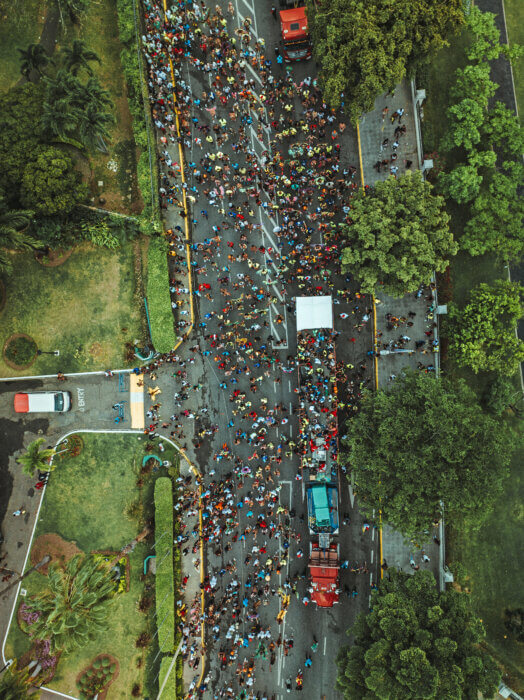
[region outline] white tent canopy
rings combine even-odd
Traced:
[[[325,328],[333,329],[333,323],[332,296],[309,296],[307,297],[296,297],[296,306],[297,331]]]

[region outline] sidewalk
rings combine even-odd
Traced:
[[[364,115],[359,125],[362,156],[362,164],[364,185],[372,185],[377,181],[387,179],[391,174],[391,167],[398,167],[397,176],[403,175],[409,169],[414,171],[422,166],[418,157],[414,106],[412,100],[410,83],[405,80],[395,88],[393,96],[381,96],[376,99],[374,111]],[[404,109],[399,125],[406,127],[405,135],[398,137],[397,141],[399,145],[396,150],[392,147],[395,140],[395,129],[399,126],[398,116],[392,124],[392,115],[400,109]],[[374,166],[379,161],[391,160],[393,154],[397,155],[397,159],[381,166],[379,172]],[[387,108],[387,114],[383,115],[383,110]],[[388,143],[383,145],[387,138]]]
[[[438,370],[438,352],[434,352],[433,338],[439,338],[436,326],[436,290],[424,285],[417,294],[413,293],[401,298],[393,298],[378,289],[376,297],[376,348],[380,353],[376,360],[377,389],[387,389],[404,368]],[[359,125],[362,156],[363,184],[370,185],[386,179],[392,175],[401,176],[408,170],[414,171],[422,167],[421,156],[417,142],[417,129],[415,107],[413,103],[411,84],[405,79],[395,90],[393,95],[382,95],[376,99],[374,111],[365,115]],[[409,544],[400,533],[385,525],[383,529],[382,556],[388,567],[395,567],[411,573],[416,569],[410,565],[411,556],[415,561],[415,567],[432,570],[439,586],[441,557],[440,546],[430,537],[424,549],[431,562],[422,562],[422,551]],[[392,114],[403,109],[400,124],[406,127],[405,134],[395,137],[395,131],[399,126],[399,117],[392,122]],[[392,146],[396,139],[399,145],[395,150]],[[392,154],[397,154],[396,160],[391,161]],[[435,331],[435,335],[427,336],[429,331]],[[399,170],[391,172],[391,166]]]

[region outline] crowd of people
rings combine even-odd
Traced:
[[[365,357],[336,361],[334,331],[303,332],[298,338],[296,356],[292,351],[295,340],[286,333],[286,318],[294,315],[296,295],[332,295],[337,317],[349,332],[350,350],[364,328],[371,332],[369,302],[340,271],[341,238],[337,226],[342,221],[350,222],[351,199],[357,188],[356,169],[344,156],[344,118],[325,104],[315,79],[294,80],[293,71],[270,57],[263,41],[254,35],[251,19],[236,18],[234,5],[209,7],[203,1],[181,0],[168,3],[166,13],[158,0],[144,0],[146,30],[141,42],[148,67],[151,108],[162,146],[160,198],[167,212],[177,209],[181,218],[168,230],[172,303],[181,334],[194,324],[199,336],[187,360],[172,352],[144,369],[153,379],[160,364],[170,361],[177,384],[173,415],[162,420],[158,404],[152,404],[147,434],[154,438],[160,425],[187,448],[188,423],[194,426],[193,450],[201,449],[224,431],[231,433],[202,467],[202,532],[208,564],[203,584],[205,611],[199,610],[200,593],[178,606],[183,636],[182,656],[194,675],[188,689],[192,698],[211,691],[214,698],[271,698],[277,688],[265,690],[255,676],[260,666],[271,669],[280,655],[293,654],[295,688],[302,689],[302,673],[313,665],[311,654],[297,659],[293,638],[284,634],[285,620],[290,604],[309,605],[305,547],[299,530],[304,520],[281,502],[281,470],[289,465],[297,475],[303,459],[311,469],[313,453],[326,455],[314,466],[319,470],[337,470],[337,413],[344,418],[354,411],[371,374]],[[185,564],[184,590],[198,579],[200,531],[185,529],[199,509],[198,495],[193,487],[183,483],[177,505],[180,533],[178,544],[186,558],[193,556],[194,574]],[[215,378],[224,401],[227,427],[212,423],[202,398],[203,384],[192,383],[190,369],[198,357]],[[300,433],[294,440],[290,427],[294,410],[280,398],[284,378],[292,379],[298,399]],[[202,680],[200,624],[206,623],[209,671]],[[179,144],[186,151],[183,182],[177,154]],[[185,218],[192,227],[192,241],[185,240]],[[352,575],[368,571],[365,564],[350,568]],[[191,293],[199,312],[191,316]],[[395,138],[403,134],[399,118]]]

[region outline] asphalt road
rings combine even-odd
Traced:
[[[342,586],[359,591],[356,597],[341,596],[340,604],[331,610],[318,610],[312,605],[305,606],[300,602],[307,590],[305,577],[298,584],[298,598],[294,596],[283,625],[276,622],[280,599],[276,596],[259,609],[261,626],[271,630],[273,641],[281,633],[284,638],[294,638],[294,647],[286,657],[281,652],[274,667],[269,667],[269,658],[255,660],[256,690],[269,696],[284,697],[286,678],[294,678],[301,667],[305,674],[304,694],[293,691],[289,697],[337,698],[333,683],[336,676],[335,658],[341,645],[347,642],[345,632],[357,613],[368,608],[371,578],[377,579],[377,552],[378,538],[374,529],[364,533],[357,503],[352,497],[348,484],[342,475],[339,510],[350,518],[351,524],[341,528],[341,559],[367,565],[367,574],[342,573]],[[231,472],[232,464],[229,460],[213,461],[223,444],[233,446],[235,429],[242,425],[233,414],[228,391],[218,387],[226,379],[211,355],[194,352],[195,363],[184,367],[189,385],[202,387],[182,403],[196,415],[196,430],[215,425],[219,427],[212,442],[204,440],[198,449],[186,439],[189,453],[205,474],[206,484]],[[295,480],[300,465],[294,456],[280,464],[280,503],[297,513],[289,524],[291,531],[301,536],[300,545],[292,544],[287,566],[272,584],[275,588],[289,575],[306,574],[308,542],[303,482]],[[276,287],[278,300],[270,307],[267,329],[258,332],[285,341],[283,346],[273,343],[273,351],[284,361],[296,351],[296,326],[292,298],[298,293],[306,295],[324,280],[314,277],[300,290],[285,277]],[[250,396],[253,411],[260,411],[260,398],[267,397],[270,405],[281,404],[289,408],[289,424],[269,436],[276,447],[279,435],[296,436],[298,431],[296,386],[297,373],[285,374],[273,369],[264,374],[259,369],[261,379],[257,393]],[[342,332],[337,341],[338,358],[357,366],[366,361],[366,352],[372,348],[371,323],[358,334],[353,327],[360,319],[369,300],[361,300],[360,304],[335,306],[336,328]],[[207,318],[231,300],[219,296],[215,273],[199,253],[193,253],[200,273],[195,275],[195,285],[208,282],[212,287],[209,300],[203,294],[196,299],[196,337],[201,352],[210,348],[204,336],[218,331],[216,319]],[[232,621],[230,617],[220,623],[220,638],[216,640],[208,633],[208,656],[210,663],[209,691],[217,692],[229,686],[237,689],[235,673],[237,663],[254,658],[259,640],[241,649],[233,665],[221,669],[218,657],[219,650],[228,648],[224,635]],[[255,35],[263,38],[276,75],[284,73],[275,64],[272,47],[278,45],[278,25],[272,18],[268,6],[240,0],[234,22],[229,20],[230,31],[249,16]],[[193,206],[193,243],[199,243],[213,235],[212,226],[223,226],[224,217],[201,194]],[[250,570],[243,563],[249,548],[234,542],[230,551],[219,556],[208,550],[208,572],[213,573],[234,557],[242,587]],[[249,243],[280,249],[272,228],[281,222],[278,217],[271,219],[260,209],[254,219],[263,227],[250,233]],[[242,166],[247,155],[232,150],[230,141],[219,146],[196,147],[193,138],[200,133],[194,128],[190,147],[186,151],[187,161],[198,163],[205,150],[221,151]],[[219,264],[232,281],[247,273],[259,281],[246,262],[227,261],[227,248],[221,243]],[[206,75],[184,65],[183,76],[194,98],[210,88],[210,81]],[[358,165],[356,134],[348,126],[342,141],[341,166]],[[264,128],[262,140],[253,114],[253,127],[248,132],[252,150],[259,155],[270,148],[269,139],[275,136]],[[292,65],[296,84],[307,76],[316,77],[314,61]],[[311,669],[304,669],[304,660],[315,635],[320,644]],[[161,420],[165,420],[170,407],[159,371],[155,383],[162,388]],[[246,463],[254,451],[247,444],[234,446],[234,453]],[[230,229],[221,233],[224,241],[232,241],[238,251],[238,232]],[[201,108],[190,113],[202,123],[213,124],[209,115]],[[241,374],[233,388],[249,392],[249,379]],[[255,92],[263,90],[256,72],[248,70],[246,74],[252,81]],[[332,291],[348,286],[342,277],[333,274]],[[250,523],[244,510],[239,510],[239,533]],[[250,624],[244,617],[235,630],[242,636],[249,630]],[[275,539],[267,541],[268,557],[277,552],[278,544]],[[228,111],[217,102],[216,120],[228,117]],[[244,197],[236,194],[223,202],[241,206]],[[249,258],[264,265],[269,257],[256,252]],[[239,321],[240,315],[233,309],[227,316],[233,322]],[[227,574],[220,579],[222,591],[232,578]],[[175,146],[169,149],[173,161],[179,156]],[[192,438],[194,431],[191,422],[185,438]],[[245,495],[252,484],[247,483],[238,493]],[[369,361],[366,375],[369,381],[373,364]],[[180,383],[173,379],[173,389],[181,392]],[[297,98],[291,104],[300,118]],[[341,312],[348,312],[349,320],[340,319]],[[208,211],[208,219],[200,214],[201,208]],[[203,406],[209,411],[205,416],[199,415]],[[281,325],[276,320],[278,314],[285,319]],[[298,548],[307,553],[297,558]],[[242,291],[232,291],[234,300]],[[225,17],[228,3],[222,3]],[[355,343],[347,342],[355,335]],[[178,223],[174,212],[172,222]],[[314,236],[312,243],[321,242]]]
[[[358,612],[368,610],[371,581],[377,579],[377,530],[362,531],[363,522],[346,479],[341,475],[339,493],[339,513],[350,522],[340,528],[341,559],[366,567],[366,573],[341,572],[341,586],[357,592],[356,596],[341,595],[340,603],[331,610],[320,610],[301,602],[307,587],[306,577],[299,580],[297,596],[293,596],[283,624],[279,626],[276,619],[280,603],[278,596],[270,596],[268,604],[259,608],[261,627],[270,630],[274,642],[280,634],[295,643],[286,657],[280,650],[274,667],[270,667],[268,658],[255,658],[256,691],[278,698],[285,697],[285,679],[294,678],[299,669],[304,670],[304,693],[292,692],[289,697],[338,698],[333,686],[336,675],[335,659],[340,647],[347,642],[346,631]],[[254,449],[245,443],[233,447],[235,429],[240,426],[227,392],[219,386],[225,379],[211,355],[202,354],[210,346],[204,336],[217,330],[216,319],[206,319],[207,313],[220,312],[226,301],[219,296],[214,274],[197,273],[195,283],[210,282],[214,288],[211,298],[197,297],[196,333],[178,350],[189,385],[198,387],[183,404],[196,418],[182,418],[188,453],[205,475],[205,483],[221,479],[232,470],[232,462],[213,459],[225,442],[246,464]],[[99,376],[70,379],[59,387],[73,392],[73,410],[69,415],[45,417],[48,423],[41,428],[49,437],[78,428],[115,429],[111,404],[119,398],[116,384]],[[332,293],[349,285],[333,268],[330,285],[315,272],[301,289],[284,276],[270,288],[277,298],[267,315],[268,327],[259,331],[265,338],[272,333],[272,354],[285,361],[296,353],[296,330],[293,296],[309,294],[316,285]],[[285,525],[287,532],[300,536],[300,543],[292,542],[286,566],[270,583],[276,589],[288,576],[305,575],[309,543],[303,482],[295,479],[300,467],[296,456],[282,460],[278,488],[279,503],[296,513]],[[372,323],[355,330],[370,301],[365,299],[335,305],[335,325],[340,334],[337,340],[337,359],[364,368],[360,377],[350,374],[349,379],[371,386],[372,366],[365,355],[372,347]],[[297,372],[286,374],[273,368],[258,371],[258,392],[250,397],[253,409],[259,411],[262,397],[287,408],[288,424],[271,429],[270,438],[276,448],[282,435],[297,438]],[[217,654],[225,644],[224,636],[233,619],[224,617],[220,625],[220,638],[215,641],[210,633],[207,638],[210,679],[205,698],[232,684],[236,689],[235,664],[256,655],[258,640],[240,651],[234,664],[222,670]],[[264,38],[272,58],[272,47],[278,45],[278,26],[269,13],[269,5],[240,0],[234,22],[230,21],[230,31],[246,17],[250,17],[255,35]],[[172,397],[182,391],[181,379],[173,376],[176,366],[163,364],[146,386],[159,386],[160,423],[181,410]],[[200,242],[212,235],[212,226],[222,226],[223,217],[201,197],[194,205],[193,242]],[[11,382],[3,387],[6,396],[0,417],[15,448],[16,435],[24,437],[25,444],[32,435],[29,424],[12,413],[10,393],[20,388]],[[207,553],[207,568],[210,573],[222,567],[228,559],[236,559],[239,579],[243,587],[249,570],[243,565],[247,552],[243,542],[232,542],[230,551],[217,556],[211,549]],[[261,227],[253,232],[248,243],[275,249],[280,247],[272,229],[280,220],[259,211],[255,215]],[[359,165],[355,132],[348,126],[341,141],[341,166]],[[256,275],[245,261],[227,261],[227,248],[222,244],[220,266],[227,266],[231,281],[239,275]],[[193,95],[210,88],[207,76],[184,66]],[[274,135],[264,128],[262,144],[257,141],[259,133],[254,127],[249,133],[252,148],[260,157]],[[312,60],[292,66],[295,82],[317,74]],[[259,252],[249,257],[269,269],[275,281],[277,274],[267,255]],[[311,669],[304,669],[304,661],[315,636],[319,643]],[[219,427],[212,439],[193,440],[197,431],[214,425]],[[246,154],[233,152],[230,141],[220,147],[229,157],[245,162]],[[280,550],[280,542],[275,537],[267,542],[268,557]],[[234,387],[249,392],[249,378],[242,373]],[[186,153],[187,161],[198,161],[203,153],[195,147]],[[244,616],[235,631],[243,636],[251,626]],[[244,509],[239,512],[239,532],[250,523]],[[222,236],[238,245],[238,232],[231,229]],[[245,496],[253,485],[247,479],[237,495]],[[235,206],[243,204],[244,197],[236,193],[231,200]],[[228,119],[228,113],[219,104],[216,117]],[[240,308],[229,313],[232,323],[240,319]],[[211,123],[209,115],[200,110],[198,117],[202,122]],[[179,223],[174,210],[167,212],[168,221]],[[296,96],[291,103],[299,118],[300,104]],[[222,590],[232,578],[227,575],[221,578]],[[43,381],[41,388],[56,386],[55,381]],[[200,269],[205,266],[201,256],[194,254]],[[208,220],[199,214],[204,207],[209,213]],[[179,156],[176,148],[170,148],[173,160]],[[254,76],[255,91],[263,87]],[[322,243],[316,232],[311,243]],[[267,277],[256,281],[267,288]],[[26,523],[26,540],[32,524]],[[341,318],[340,313],[348,313],[348,319]],[[271,70],[283,71],[274,64]],[[358,290],[351,280],[352,292]],[[217,151],[215,143],[208,149]],[[276,346],[275,339],[285,341]]]

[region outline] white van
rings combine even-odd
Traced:
[[[71,409],[71,396],[70,392],[64,391],[38,391],[34,392],[20,393],[15,394],[14,401],[14,408],[16,413],[53,412],[65,412]]]

